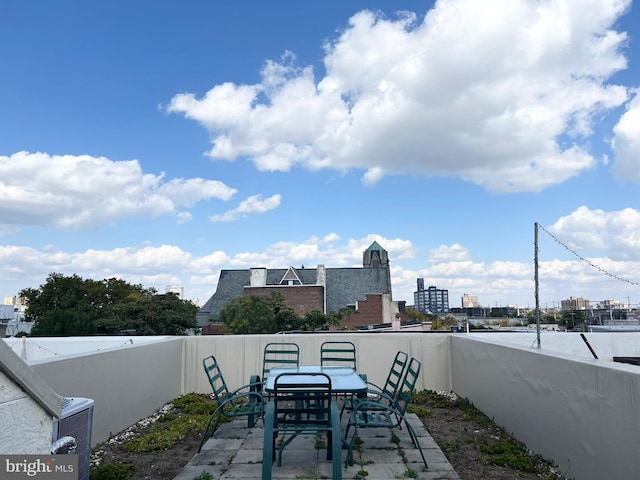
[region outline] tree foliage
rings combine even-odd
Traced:
[[[565,326],[567,330],[572,330],[578,325],[585,321],[585,313],[581,310],[574,309],[572,310],[566,310],[562,312],[562,316],[558,322],[559,325]]]
[[[181,300],[173,294],[158,295],[155,289],[127,283],[123,280],[114,278],[99,281],[90,279],[84,279],[76,275],[67,276],[57,273],[51,273],[44,284],[37,289],[31,288],[23,289],[20,293],[26,304],[26,320],[35,322],[31,335],[46,336],[65,336],[102,334],[109,335],[131,332],[140,335],[174,335],[185,334],[187,330],[196,327],[195,315],[198,308],[189,302]]]
[[[317,311],[307,312],[302,318],[295,314],[292,308],[286,305],[283,295],[277,292],[265,297],[252,296],[232,298],[221,310],[219,320],[233,334],[249,334],[272,333],[295,330],[313,331],[326,328],[330,325],[339,325],[341,319],[351,312],[347,309],[327,314]]]

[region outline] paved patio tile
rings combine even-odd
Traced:
[[[429,467],[425,469],[418,450],[414,447],[406,429],[401,430],[361,429],[359,433],[363,443],[360,451],[354,452],[355,465],[344,468],[347,449],[342,449],[342,477],[346,480],[356,478],[359,472],[366,473],[367,480],[384,480],[400,478],[410,469],[414,478],[426,480],[459,480],[459,477],[417,416],[410,413],[408,417],[418,436]],[[262,450],[263,438],[261,421],[252,429],[246,428],[246,421],[237,420],[223,425],[216,432],[214,437],[206,442],[200,454],[194,456],[188,464],[173,480],[191,480],[204,472],[212,474],[215,480],[241,479],[245,480],[262,479]],[[273,465],[272,480],[329,479],[332,474],[332,462],[326,459],[326,438],[309,435],[300,435],[284,448],[282,466]]]

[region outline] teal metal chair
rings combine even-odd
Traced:
[[[366,394],[362,394],[356,397],[346,398],[341,410],[341,417],[345,411],[352,411],[354,402],[368,398],[372,400],[390,405],[396,400],[402,381],[408,361],[408,354],[402,351],[398,351],[395,356],[390,368],[386,379],[384,385],[380,387],[374,383],[366,380],[368,387]]]
[[[267,402],[263,419],[264,426],[263,449],[262,480],[271,480],[273,463],[277,458],[277,465],[281,467],[283,449],[297,436],[303,434],[322,434],[327,436],[327,459],[332,460],[333,480],[342,480],[342,464],[341,459],[342,443],[340,417],[338,407],[332,396],[331,381],[328,375],[321,373],[281,373],[275,379],[272,398]],[[281,442],[277,445],[277,437],[282,436]]]
[[[320,362],[321,366],[347,366],[352,368],[357,371],[356,349],[354,344],[349,341],[327,341],[321,344],[320,355]]]
[[[299,367],[300,350],[298,344],[291,342],[280,342],[278,343],[268,343],[265,347],[263,353],[262,376],[262,381],[265,382],[272,368],[281,367]]]
[[[198,450],[198,454],[209,436],[213,436],[224,417],[233,418],[246,416],[248,420],[248,427],[252,427],[256,419],[263,415],[264,405],[262,394],[262,383],[258,377],[254,375],[254,381],[233,391],[229,390],[223,376],[218,363],[214,356],[207,356],[201,361],[217,403],[217,407],[210,417],[204,432]]]
[[[419,451],[425,466],[428,470],[428,465],[416,434],[412,426],[406,419],[405,415],[421,369],[421,362],[413,357],[407,367],[398,390],[395,400],[382,395],[379,400],[366,399],[356,401],[350,413],[344,439],[348,449],[345,465],[353,465],[353,444],[359,429],[372,428],[401,428],[403,421],[414,445]],[[349,432],[353,427],[353,434],[349,440]]]

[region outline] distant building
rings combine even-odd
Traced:
[[[184,287],[180,286],[167,286],[165,290],[165,293],[172,293],[176,295],[180,300],[184,300]]]
[[[479,306],[478,302],[478,298],[479,297],[466,294],[463,294],[461,301],[462,308],[472,308],[477,307]]]
[[[590,304],[589,300],[585,300],[584,298],[580,297],[576,297],[570,296],[569,299],[561,300],[561,310],[585,310],[589,309]]]
[[[374,308],[380,311],[380,317],[375,323],[389,322],[392,314],[397,310],[393,307],[390,311],[386,306],[391,299],[391,285],[388,253],[375,240],[363,253],[363,268],[329,268],[319,264],[317,268],[293,267],[282,269],[271,269],[260,267],[241,270],[221,270],[215,294],[200,308],[197,314],[198,326],[206,326],[218,319],[221,309],[233,298],[247,296],[266,296],[276,292],[282,294],[286,303],[300,316],[314,309],[326,313],[346,308],[362,311],[361,318],[364,318],[365,305],[379,305]]]
[[[449,307],[448,290],[438,289],[435,286],[431,286],[426,289],[424,287],[424,278],[417,278],[417,291],[414,292],[414,307],[418,312],[435,314],[440,313],[449,313]]]
[[[23,302],[23,298],[18,296],[10,296],[8,297],[4,297],[4,302],[2,302],[6,305],[11,305],[13,306],[15,311],[18,312],[24,312],[26,311],[26,307],[24,303]]]

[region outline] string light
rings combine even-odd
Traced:
[[[605,269],[595,264],[589,260],[583,257],[564,243],[557,238],[551,233],[538,223],[538,227],[548,234],[554,241],[564,247],[568,251],[582,261],[604,274],[619,281],[625,282],[632,285],[640,286],[640,282],[635,282],[617,275],[609,272]]]

